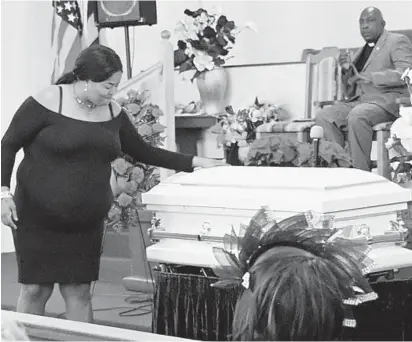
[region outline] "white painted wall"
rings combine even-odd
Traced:
[[[162,30],[168,30],[172,32],[171,42],[176,45],[177,38],[173,33],[177,22],[183,15],[184,8],[195,10],[200,7],[210,9],[220,6],[224,14],[240,25],[250,20],[257,24],[259,32],[245,31],[239,36],[233,52],[235,57],[229,61],[228,65],[236,65],[299,61],[303,50],[307,48],[320,49],[326,46],[351,47],[361,46],[363,42],[359,34],[358,21],[361,10],[372,5],[380,8],[386,20],[388,30],[403,29],[412,29],[411,15],[412,11],[412,1],[254,1],[240,1],[226,0],[220,1],[195,0],[191,1],[157,1],[158,24],[151,27],[141,27],[129,28],[132,44],[132,58],[133,76],[159,61],[160,34]],[[249,94],[251,98],[250,89],[255,93],[262,92],[263,82],[254,83],[250,80],[256,80],[255,68],[243,68],[234,76],[232,84],[237,90],[233,92],[232,100],[241,102],[230,102],[235,108],[249,104],[241,94]],[[177,102],[186,104],[199,98],[195,84],[179,80],[176,85],[175,96]],[[105,29],[108,44],[118,52],[124,63],[126,63],[124,34],[124,28]],[[268,100],[277,100],[276,89],[285,87],[291,89],[295,86],[300,87],[305,83],[303,79],[282,79],[282,85],[273,79],[273,98]],[[301,101],[296,96],[292,101]]]
[[[238,64],[293,61],[300,60],[302,50],[306,48],[320,49],[326,46],[350,47],[363,45],[359,32],[358,21],[360,13],[364,8],[372,5],[381,9],[386,20],[388,29],[412,29],[411,15],[412,11],[412,1],[330,1],[253,1],[244,2],[244,10],[236,11],[237,5],[235,1],[223,2],[222,6],[228,14],[236,13],[236,18],[240,23],[249,20],[255,21],[259,27],[259,34],[248,32],[240,36],[235,48],[238,52],[232,62]],[[210,1],[204,1],[205,6],[209,5]]]
[[[411,15],[412,11],[412,1],[297,1],[239,1],[227,0],[217,1],[199,0],[185,1],[159,0],[157,4],[158,24],[151,27],[138,27],[130,29],[131,39],[134,43],[133,68],[135,74],[151,65],[158,60],[159,38],[161,31],[167,29],[173,32],[178,20],[184,17],[183,12],[186,7],[194,11],[201,6],[207,10],[219,5],[229,20],[233,20],[240,25],[248,21],[254,21],[258,26],[259,34],[247,30],[240,35],[233,51],[235,56],[229,63],[233,65],[240,64],[299,61],[303,49],[308,48],[319,49],[326,46],[353,47],[362,45],[362,40],[359,33],[358,22],[360,12],[368,6],[374,5],[381,9],[387,22],[387,29],[412,29]],[[107,30],[107,38],[110,46],[116,49],[125,62],[124,28],[116,28]],[[172,36],[172,41],[176,43],[176,37]]]
[[[228,73],[229,89],[225,105],[232,105],[235,110],[252,105],[257,97],[262,101],[272,102],[285,108],[292,119],[304,117],[306,78],[306,63],[300,63],[298,64],[274,65],[258,66],[236,66],[225,69]],[[200,97],[196,86],[182,77],[176,73],[175,82],[175,99],[176,103],[186,104],[191,101],[198,101]]]
[[[3,136],[15,112],[23,101],[30,95],[37,92],[49,83],[50,78],[51,62],[50,44],[51,40],[51,18],[52,11],[51,2],[47,1],[2,1],[1,22],[1,132]],[[1,227],[1,253],[15,251],[9,227]],[[15,171],[22,158],[21,151],[16,160]],[[15,172],[13,172],[12,189],[15,183]]]

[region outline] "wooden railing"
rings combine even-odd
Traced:
[[[162,109],[164,116],[160,118],[160,123],[166,126],[164,148],[174,151],[176,150],[175,133],[175,117],[174,88],[174,56],[173,47],[170,41],[170,37],[171,35],[169,31],[163,31],[161,34],[161,57],[158,62],[120,85],[115,98],[125,97],[129,90],[138,90],[141,84],[155,75],[160,76],[160,83],[161,101],[158,105]],[[144,89],[149,91],[152,89]]]
[[[158,62],[150,67],[148,69],[144,70],[134,77],[130,79],[125,82],[121,83],[116,94],[116,98],[123,97],[127,94],[128,91],[135,88],[136,87],[143,81],[154,74],[157,73],[161,74],[161,73],[163,69],[163,64],[162,62]]]

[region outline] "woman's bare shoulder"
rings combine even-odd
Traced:
[[[116,117],[121,113],[122,109],[121,105],[115,100],[113,99],[111,102],[113,110],[113,114],[115,118]]]
[[[58,109],[60,99],[59,88],[59,87],[55,85],[51,85],[43,89],[34,95],[33,96],[34,99],[43,106],[53,111],[57,111]]]

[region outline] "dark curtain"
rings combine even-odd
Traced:
[[[230,340],[232,322],[236,301],[242,289],[226,290],[211,288],[211,284],[216,282],[216,278],[207,278],[202,276],[161,272],[156,274],[156,287],[152,328],[153,333],[197,340],[212,341],[221,341]],[[370,303],[366,303],[354,310],[358,325],[356,329],[344,329],[343,340],[390,340],[395,341],[412,340],[412,279],[408,281],[379,283],[373,285],[374,290],[378,293],[379,299]]]
[[[401,341],[412,341],[412,279],[405,281],[399,281],[373,284],[372,286],[379,296],[378,300],[363,304],[355,309],[355,316],[358,322],[358,326],[354,331],[354,339],[359,340]]]
[[[160,334],[198,340],[211,341],[219,341],[230,340],[231,328],[236,302],[240,289],[232,290],[226,290],[213,288],[209,286],[218,280],[215,278],[207,278],[202,276],[181,274],[163,273],[158,273],[156,277],[156,289],[154,299],[154,308],[152,329],[156,334]]]

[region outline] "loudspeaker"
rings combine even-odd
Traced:
[[[101,28],[104,27],[108,27],[112,28],[122,26],[152,25],[157,23],[156,1],[145,1],[147,0],[139,1],[136,0],[132,1],[96,1],[96,25]]]

